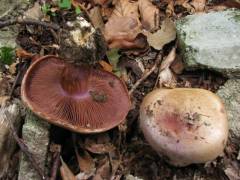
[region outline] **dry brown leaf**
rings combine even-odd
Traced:
[[[171,19],[167,18],[162,22],[161,29],[154,33],[152,33],[148,32],[144,33],[147,37],[147,42],[148,40],[149,45],[158,50],[161,50],[165,44],[166,44],[172,41],[176,38],[176,28],[174,23]]]
[[[14,75],[16,72],[16,67],[18,63],[13,63],[9,66],[9,70],[10,74]]]
[[[96,154],[103,154],[112,152],[116,149],[114,145],[109,141],[111,141],[108,135],[109,134],[103,133],[102,134],[98,134],[98,136],[94,136],[90,138],[90,137],[86,139],[84,144],[84,148],[89,151]]]
[[[192,2],[191,0],[191,4],[194,8],[196,13],[197,12],[203,12],[205,8],[206,2],[206,0],[193,0]]]
[[[139,0],[139,8],[141,19],[142,24],[145,29],[149,31],[152,31],[158,29],[159,25],[160,15],[159,9],[154,5],[152,4],[150,0]]]
[[[95,169],[95,165],[94,161],[90,155],[87,151],[83,151],[82,155],[79,155],[78,151],[76,151],[76,154],[80,170],[85,173],[87,174],[91,174]]]
[[[30,19],[34,19],[39,20],[44,16],[42,10],[41,11],[41,7],[39,3],[40,2],[35,2],[32,8],[28,9],[25,13],[24,11],[24,18]]]
[[[173,62],[175,60],[176,54],[176,48],[174,47],[170,52],[166,58],[165,58],[161,64],[160,68],[159,72],[160,71],[158,78],[158,86],[161,87],[165,86],[166,87],[172,88],[176,86],[176,78],[172,71],[170,70],[170,66]]]
[[[63,160],[61,157],[61,162],[62,164],[60,168],[60,170],[61,176],[63,180],[76,180],[76,179],[74,175],[67,165]]]
[[[109,158],[104,158],[106,159],[103,159],[100,163],[99,167],[97,169],[96,174],[93,178],[93,180],[99,180],[110,179],[111,175],[111,170],[110,163],[108,159]]]
[[[101,10],[99,6],[96,6],[90,10],[89,14],[92,22],[95,28],[99,28],[101,31],[102,33],[104,30],[104,24],[101,13]]]
[[[171,69],[172,69],[174,73],[179,74],[181,74],[182,73],[184,69],[184,65],[181,57],[179,56],[177,56],[174,61],[171,65]]]
[[[232,180],[239,180],[240,178],[239,170],[232,166],[229,167],[224,170],[224,172],[229,179]]]
[[[174,1],[173,0],[169,0],[166,10],[166,13],[168,17],[175,15],[174,14]]]
[[[11,88],[10,79],[6,77],[2,77],[1,79],[0,77],[0,96],[4,96],[8,94]]]
[[[103,5],[109,2],[111,0],[94,0],[92,1],[96,4]]]
[[[6,105],[8,101],[9,99],[10,101],[10,96],[0,96],[0,107],[2,107],[6,106]]]
[[[89,151],[96,154],[103,154],[107,153],[112,152],[116,149],[115,148],[112,144],[108,143],[104,144],[99,144],[91,143],[90,145],[90,143],[86,145],[85,148]]]
[[[19,58],[32,58],[34,55],[31,53],[30,53],[23,49],[16,49],[16,56]]]
[[[100,61],[99,62],[99,63],[103,68],[105,71],[112,72],[113,70],[113,66],[102,60]]]
[[[135,43],[134,42],[137,36],[141,31],[141,24],[139,20],[138,6],[137,2],[131,2],[127,0],[118,0],[116,4],[115,8],[107,23],[105,25],[104,35],[106,40],[109,44],[110,49],[111,48],[128,48],[135,47]]]

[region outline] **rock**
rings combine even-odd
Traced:
[[[4,17],[13,13],[16,14],[17,11],[21,9],[25,9],[31,2],[31,0],[0,0],[0,18]]]
[[[180,49],[184,59],[187,69],[206,68],[217,71],[227,76],[232,77],[240,77],[240,65],[239,61],[240,57],[240,40],[239,36],[240,32],[240,10],[234,9],[229,9],[229,10],[218,12],[213,12],[206,14],[199,14],[187,16],[176,23],[177,33]]]
[[[125,176],[125,180],[144,180],[140,178],[132,175],[130,174]]]
[[[18,130],[20,125],[21,120],[20,117],[20,109],[17,103],[14,103],[10,105],[5,107],[1,107],[0,110],[0,157],[0,179],[5,179],[4,176],[7,175],[12,156],[14,152],[16,147],[16,143],[13,137],[9,127],[9,121],[11,121],[16,129]]]
[[[222,99],[223,100],[227,111],[229,124],[230,132],[235,136],[239,138],[240,136],[240,79],[229,79],[217,92],[217,93]]]
[[[0,0],[0,16],[1,20],[11,18],[11,19],[20,15],[28,6],[31,2],[30,0]],[[6,47],[10,47],[14,48],[16,47],[16,43],[15,41],[17,33],[17,28],[13,27],[15,26],[11,26],[0,30],[0,48],[4,46]]]
[[[1,30],[0,33],[0,48],[3,47],[8,47],[15,48],[16,46],[16,42],[15,42],[17,31],[16,33],[14,29],[12,29],[10,30],[9,28],[5,30]]]
[[[49,142],[49,124],[46,122],[42,120],[32,113],[32,112],[28,111],[23,128],[22,133],[23,139],[30,151],[36,159],[39,166],[43,171],[46,171],[45,164],[46,166],[47,157],[47,153]],[[38,174],[33,167],[31,163],[28,159],[24,154],[22,154],[20,163],[20,167],[19,171],[18,180],[41,180],[41,178]]]

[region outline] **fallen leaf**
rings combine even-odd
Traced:
[[[92,1],[96,4],[103,5],[109,2],[109,0],[94,0]]]
[[[42,10],[41,11],[41,7],[39,3],[40,2],[35,2],[32,8],[28,9],[25,13],[24,11],[24,18],[28,19],[32,19],[39,20],[44,16]]]
[[[112,179],[110,178],[111,176],[111,170],[110,163],[108,158],[104,158],[106,159],[103,159],[100,163],[99,167],[97,169],[96,174],[93,178],[93,180],[97,180]]]
[[[205,8],[206,2],[206,0],[193,0],[193,2],[192,0],[190,4],[194,7],[196,13],[197,12],[203,12]]]
[[[120,63],[119,61],[119,66],[121,69],[130,68],[134,74],[135,74],[137,78],[140,78],[145,70],[144,66],[142,62],[143,61],[138,60],[138,62],[136,59],[132,60],[133,59],[123,58],[125,59],[121,59]]]
[[[18,63],[13,63],[9,66],[9,70],[10,74],[14,75],[16,72],[16,67]]]
[[[229,179],[232,180],[239,180],[240,179],[239,170],[238,170],[232,166],[227,168],[224,170],[224,172]]]
[[[0,96],[6,96],[9,92],[11,88],[11,84],[10,83],[11,81],[9,80],[12,80],[6,77],[2,77],[0,80]]]
[[[99,6],[96,6],[90,10],[89,14],[92,22],[95,28],[99,28],[101,31],[102,33],[104,30],[104,24],[101,13],[101,10]]]
[[[141,24],[139,20],[138,6],[138,2],[131,2],[127,0],[118,0],[116,4],[113,12],[108,21],[105,25],[104,35],[106,40],[108,43],[110,48],[131,48],[136,47],[135,42],[134,42],[137,36],[141,31]]]
[[[105,71],[112,72],[113,70],[113,66],[109,64],[105,61],[101,60],[100,62],[99,60],[99,63],[103,68]]]
[[[174,15],[174,1],[173,0],[169,0],[168,3],[167,7],[166,8],[166,13],[169,18],[171,16]]]
[[[93,173],[94,169],[95,171],[95,165],[94,161],[88,152],[83,150],[81,154],[81,156],[78,152],[77,150],[76,153],[76,154],[80,170],[86,174],[90,174]]]
[[[84,148],[89,151],[96,154],[104,154],[114,152],[116,148],[115,147],[110,141],[108,134],[104,133],[102,134],[98,134],[98,136],[94,136],[90,138],[90,137],[86,139],[84,144]]]
[[[180,74],[182,73],[184,69],[184,65],[181,57],[179,56],[177,56],[171,65],[171,69],[175,72],[173,73]]]
[[[0,96],[0,107],[2,107],[6,106],[6,105],[8,101],[9,99],[10,101],[10,97],[8,96]]]
[[[87,180],[94,175],[91,174],[88,174],[81,172],[80,173],[76,175],[76,179],[79,180]]]
[[[76,179],[74,175],[65,162],[63,161],[62,157],[60,157],[62,165],[61,164],[60,170],[61,176],[63,180],[76,180]]]
[[[31,53],[30,53],[23,49],[16,49],[16,56],[19,58],[32,58],[34,55]]]
[[[172,64],[175,59],[176,55],[176,48],[174,47],[170,52],[166,58],[165,58],[161,64],[159,72],[158,81],[158,86],[161,87],[165,86],[166,87],[172,88],[176,86],[176,78],[172,71],[171,72],[170,68],[169,68],[171,64]]]
[[[160,15],[159,10],[155,5],[154,6],[150,0],[139,0],[139,9],[141,17],[141,22],[143,26],[146,30],[151,31],[156,30],[159,26]]]
[[[161,29],[154,33],[147,32],[143,33],[147,36],[147,40],[149,44],[149,45],[158,50],[161,50],[165,44],[166,44],[172,41],[176,38],[176,28],[174,23],[171,19],[167,18],[162,22]]]
[[[188,12],[192,13],[196,12],[195,11],[193,7],[190,3],[190,0],[177,0],[175,3],[175,5],[178,5],[184,7]]]

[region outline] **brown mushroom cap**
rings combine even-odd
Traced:
[[[226,144],[228,135],[228,125],[226,113],[224,106],[220,99],[213,93],[209,91],[201,89],[181,88],[177,88],[175,89],[158,89],[153,91],[146,96],[141,104],[140,113],[140,126],[146,139],[150,144],[159,154],[161,156],[165,157],[169,163],[178,166],[185,166],[194,163],[204,163],[213,160],[222,153]]]
[[[21,92],[22,94],[22,99],[31,110],[41,117],[54,124],[71,130],[76,132],[85,133],[94,133],[108,130],[120,124],[125,118],[130,108],[130,101],[127,89],[123,82],[119,78],[112,74],[105,71],[93,69],[89,67],[79,66],[76,67],[70,64],[65,63],[55,56],[46,56],[41,58],[32,64],[25,75],[23,80]]]

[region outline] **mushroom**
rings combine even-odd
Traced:
[[[140,126],[146,139],[152,147],[161,156],[165,158],[171,164],[177,166],[186,166],[195,163],[203,163],[214,160],[218,156],[222,154],[228,138],[228,125],[226,112],[223,104],[219,98],[213,93],[204,89],[184,88],[178,88],[174,89],[156,89],[149,93],[144,99],[140,108]]]
[[[39,59],[32,64],[26,73],[23,80],[21,92],[23,102],[36,114],[51,123],[68,129],[76,132],[85,133],[93,133],[106,131],[120,124],[125,118],[130,108],[130,101],[127,89],[123,82],[117,77],[111,73],[101,70],[94,69],[87,66],[76,66],[64,62],[56,56],[46,56]]]

